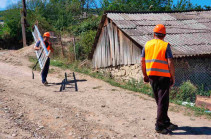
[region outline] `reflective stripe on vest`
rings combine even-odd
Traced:
[[[169,62],[160,60],[154,59],[150,60],[145,60],[146,63],[155,62],[159,63],[168,64],[168,63]]]
[[[152,40],[147,42],[145,46],[145,59],[147,75],[149,76],[152,75],[156,76],[171,77],[168,65],[167,59],[165,57],[166,51],[168,44],[168,43],[158,39],[154,39]]]
[[[147,69],[147,71],[155,71],[167,73],[170,73],[169,70],[160,69],[154,68],[149,68],[151,69]]]

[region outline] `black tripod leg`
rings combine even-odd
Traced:
[[[75,85],[75,91],[78,91],[77,80],[76,79],[74,71],[73,74]]]

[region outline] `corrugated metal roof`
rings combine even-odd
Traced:
[[[166,26],[167,34],[165,40],[171,44],[173,53],[176,56],[174,57],[192,56],[207,54],[211,54],[211,11],[194,11],[190,12],[168,13],[107,13],[107,17],[113,21],[117,26],[119,28],[123,31],[139,44],[142,46],[149,40],[153,38],[153,29],[156,24],[163,24]]]
[[[117,20],[113,22],[121,29],[134,29],[138,26],[132,21],[128,20]]]

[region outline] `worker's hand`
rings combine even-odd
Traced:
[[[148,76],[144,76],[144,83],[149,83],[149,77]]]
[[[40,47],[36,47],[33,49],[37,50],[40,50]]]
[[[173,87],[175,83],[175,77],[171,77],[170,82],[170,87]]]

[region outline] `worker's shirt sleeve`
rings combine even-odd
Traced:
[[[144,59],[145,55],[145,48],[144,47],[141,54],[141,58],[142,56]]]
[[[168,44],[165,56],[167,58],[173,58],[172,52],[170,46],[170,44]]]
[[[35,46],[38,47],[39,47],[40,43],[40,41],[38,41]]]

